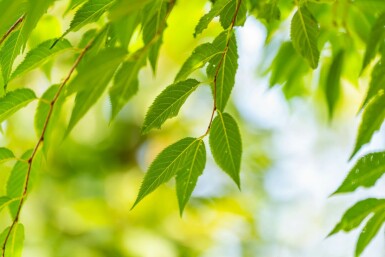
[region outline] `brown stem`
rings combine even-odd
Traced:
[[[20,17],[10,28],[2,37],[0,40],[0,46],[6,39],[17,27],[24,19],[25,15],[24,15]]]
[[[42,132],[37,143],[34,148],[32,153],[30,157],[27,161],[28,163],[28,167],[22,195],[21,197],[15,217],[5,238],[2,248],[2,257],[5,257],[5,252],[7,243],[10,237],[12,231],[17,223],[18,222],[23,205],[25,199],[28,191],[30,176],[34,159],[40,146],[44,141],[44,137],[50,120],[52,115],[55,104],[63,89],[81,60],[82,60],[87,51],[90,49],[95,39],[94,37],[87,45],[82,51],[76,60],[66,77],[60,85],[58,90],[53,99],[50,103],[50,108],[43,126]]]

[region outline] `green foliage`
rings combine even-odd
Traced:
[[[12,151],[6,148],[2,147],[0,147],[0,163],[2,162],[6,162],[6,161],[14,159],[15,157]]]
[[[0,122],[4,121],[6,119],[13,114],[19,110],[24,107],[32,101],[36,99],[36,95],[33,91],[29,89],[24,88],[22,89],[17,89],[9,92],[0,99]]]
[[[7,246],[5,250],[4,257],[21,257],[22,255],[22,251],[24,239],[24,227],[21,223],[16,223],[15,227],[13,229],[10,233],[9,240],[9,244],[7,244]],[[10,228],[7,228],[0,236],[0,242],[4,241],[5,237],[8,232]]]
[[[344,52],[341,50],[336,54],[330,67],[326,82],[326,95],[329,113],[329,116],[332,117],[335,106],[339,98],[340,94],[340,87],[341,75],[343,67]]]

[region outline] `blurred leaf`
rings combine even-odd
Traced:
[[[11,233],[7,243],[5,251],[5,256],[3,257],[21,257],[22,255],[23,246],[24,242],[24,226],[20,223],[16,223]],[[8,233],[9,229],[8,227],[3,233],[6,235]],[[4,236],[0,236],[1,239]]]
[[[365,187],[369,187],[374,185],[379,178],[385,173],[385,152],[378,152],[376,153],[371,153],[366,155],[359,159],[354,167],[350,171],[348,175],[341,185],[333,194],[351,192],[361,186]]]
[[[194,71],[202,67],[214,57],[220,55],[218,54],[223,54],[223,51],[217,49],[214,45],[210,43],[206,43],[196,47],[189,58],[185,61],[180,70],[176,76],[175,81],[176,82],[187,79],[188,76]]]
[[[0,2],[0,10],[4,10],[0,16],[0,38],[5,34],[20,17],[24,14],[27,8],[27,0],[3,0],[1,1]]]
[[[185,138],[169,146],[160,153],[155,159],[150,166],[144,178],[136,200],[132,208],[133,208],[146,196],[152,192],[162,184],[168,181],[179,172],[183,172],[182,169],[190,168],[185,164],[191,163],[191,157],[194,156],[195,151],[201,143],[201,139],[197,139],[188,137],[190,138]]]
[[[209,139],[210,146],[214,159],[219,166],[233,179],[236,184],[240,187],[240,176],[239,178],[241,160],[242,152],[242,142],[241,137],[238,126],[235,120],[228,114],[217,111],[217,115],[213,121],[211,127]]]
[[[40,45],[28,52],[25,58],[21,64],[16,68],[11,77],[13,79],[27,72],[40,66],[56,54],[57,54],[72,47],[69,41],[65,39],[60,39],[56,44],[54,48],[50,48],[55,40],[48,40],[40,44]]]
[[[146,115],[142,129],[142,133],[147,133],[153,128],[160,128],[163,123],[168,119],[174,117],[178,115],[180,109],[185,102],[188,97],[197,87],[201,83],[196,80],[192,79],[188,79],[171,85],[166,88],[161,94],[157,96],[153,103],[150,107]]]
[[[131,40],[132,36],[133,35],[136,28],[138,27],[140,19],[139,18],[139,13],[132,13],[132,14],[119,20],[113,22],[112,25],[113,29],[115,32],[117,37],[121,43],[123,47],[127,49]]]
[[[29,89],[23,88],[21,89],[17,89],[9,92],[4,96],[0,99],[0,122],[4,121],[6,119],[13,114],[19,110],[24,107],[32,101],[36,99],[36,97],[35,93],[31,90]]]
[[[306,7],[299,7],[292,20],[291,25],[291,37],[294,47],[300,55],[304,57],[312,68],[316,69],[318,65],[320,55],[317,44],[319,33],[318,23],[314,17]]]
[[[350,159],[361,149],[361,147],[370,141],[373,135],[381,126],[385,118],[385,96],[384,92],[381,92],[369,102],[363,113],[356,140],[356,144],[352,153]]]
[[[363,229],[361,233],[357,242],[355,254],[356,257],[360,256],[361,254],[367,246],[372,240],[382,226],[385,220],[385,212],[383,211],[375,214],[367,223]]]
[[[340,95],[340,89],[341,85],[340,85],[342,69],[343,69],[344,59],[344,51],[340,50],[334,57],[333,61],[330,67],[326,82],[326,96],[328,107],[329,113],[329,117],[332,119],[335,107]]]
[[[5,206],[9,205],[8,204],[11,200],[12,199],[6,196],[1,196],[0,199],[0,212]]]
[[[186,160],[185,167],[179,171],[176,176],[176,190],[178,198],[179,207],[180,211],[181,216],[185,207],[185,206],[190,198],[199,177],[202,173],[205,167],[206,161],[206,151],[204,143],[202,139],[198,139],[195,145],[195,149],[191,149],[191,156]]]
[[[385,13],[383,13],[377,20],[373,26],[367,43],[365,55],[363,63],[362,69],[363,71],[366,67],[376,55],[379,49],[385,38]]]
[[[69,11],[74,9],[80,5],[87,1],[88,0],[71,0],[68,6],[66,11],[65,12],[66,15]]]
[[[281,14],[279,8],[277,4],[277,0],[274,0],[270,2],[272,3],[266,3],[262,9],[261,7],[261,9],[258,16],[259,17],[266,20],[269,23],[275,20],[280,20]]]
[[[372,70],[371,79],[367,94],[364,100],[360,109],[362,110],[369,102],[372,99],[382,90],[385,90],[385,64],[383,63],[383,59],[379,60]]]
[[[372,213],[385,212],[385,199],[369,198],[358,202],[347,210],[343,216],[341,220],[329,234],[328,236],[334,235],[336,233],[342,230],[343,231],[348,232],[358,227],[363,221],[366,217]]]
[[[15,158],[15,157],[12,151],[7,148],[1,147],[0,148],[0,163],[5,162],[9,160],[11,160]]]

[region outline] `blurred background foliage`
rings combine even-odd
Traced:
[[[110,256],[145,257],[163,257],[213,256],[224,257],[251,256],[282,257],[351,256],[356,234],[323,240],[344,209],[361,196],[362,192],[340,198],[326,199],[345,175],[347,168],[346,159],[352,145],[357,123],[355,116],[368,80],[368,73],[359,78],[362,60],[362,52],[374,21],[368,13],[379,12],[384,5],[373,1],[373,7],[354,5],[349,1],[337,1],[341,4],[310,5],[311,10],[321,25],[322,68],[312,72],[304,59],[297,54],[289,41],[289,22],[295,4],[291,1],[249,1],[252,11],[244,27],[238,30],[240,62],[233,99],[228,107],[240,122],[244,145],[241,192],[215,165],[211,156],[183,216],[179,216],[173,182],[163,186],[144,200],[134,210],[130,211],[146,169],[150,163],[163,148],[186,135],[199,135],[207,126],[212,106],[210,89],[202,86],[186,103],[177,119],[169,120],[162,129],[143,136],[140,131],[145,114],[152,101],[172,80],[182,64],[198,44],[210,41],[221,31],[220,24],[215,21],[201,37],[192,38],[198,19],[211,8],[205,0],[179,0],[169,18],[156,74],[148,67],[140,71],[140,90],[113,122],[109,123],[110,105],[107,95],[84,117],[66,139],[62,140],[72,108],[74,98],[66,101],[56,125],[48,154],[42,157],[42,168],[34,174],[33,188],[21,216],[26,228],[26,242],[23,256],[88,257]],[[32,104],[15,115],[4,123],[1,144],[13,150],[18,156],[35,145],[37,140],[33,127],[36,104]],[[73,52],[66,52],[37,69],[11,82],[8,88],[31,87],[40,95],[52,84],[62,80],[74,62]],[[28,42],[28,50],[48,39],[61,36],[68,26],[76,10],[67,11],[68,1],[57,1],[39,22]],[[333,57],[341,49],[347,53],[342,73],[342,92],[332,105],[335,110],[335,120],[329,121],[325,89],[327,73]],[[76,45],[87,30],[100,27],[108,17],[103,17],[100,21],[68,35],[68,39]],[[2,164],[0,175],[0,192],[4,192],[5,184],[13,163]],[[377,242],[377,246],[367,256],[383,256],[385,249],[384,243]],[[9,212],[0,212],[0,226],[5,227],[10,224]],[[374,148],[383,146],[383,140],[373,144]],[[140,42],[133,44],[131,50],[140,48]],[[336,38],[334,31],[344,31]]]

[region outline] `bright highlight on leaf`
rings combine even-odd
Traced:
[[[291,37],[294,47],[300,55],[304,57],[312,68],[316,69],[318,65],[320,55],[317,44],[318,43],[319,31],[318,24],[315,18],[307,8],[303,6],[298,9],[293,18],[291,24]]]
[[[0,99],[0,122],[2,122],[10,116],[19,110],[24,107],[32,101],[36,99],[36,95],[33,91],[29,89],[24,88],[22,89],[17,89],[13,91],[11,91],[1,98]]]
[[[211,130],[209,138],[210,146],[213,156],[217,164],[233,179],[236,184],[240,187],[240,175],[239,177],[242,152],[242,144],[241,137],[238,126],[235,120],[229,114],[225,113],[217,112],[218,114],[214,120],[212,124]]]

